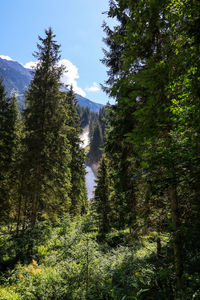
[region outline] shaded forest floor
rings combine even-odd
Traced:
[[[72,221],[69,217],[65,217],[53,226],[46,222],[38,223],[34,230],[21,233],[17,236],[12,234],[1,234],[0,239],[0,299],[78,299],[104,300],[109,299],[123,300],[128,299],[200,299],[200,277],[198,273],[184,274],[185,287],[181,295],[177,295],[175,289],[174,269],[172,259],[172,248],[168,234],[160,234],[161,250],[158,255],[158,232],[152,232],[147,235],[140,235],[133,237],[128,230],[114,230],[103,239],[99,236],[95,219],[91,214]]]

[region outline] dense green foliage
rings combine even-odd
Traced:
[[[175,267],[175,289],[170,292],[175,299],[187,294],[188,283],[184,279],[184,275],[189,271],[193,275],[200,270],[198,266],[199,262],[200,245],[197,237],[199,229],[199,140],[199,77],[199,18],[200,6],[199,1],[174,1],[170,0],[160,1],[139,1],[111,0],[108,16],[117,20],[117,24],[112,30],[104,23],[104,29],[107,35],[105,42],[108,47],[103,62],[109,68],[108,73],[109,77],[104,88],[110,95],[116,97],[116,104],[110,110],[108,120],[109,129],[106,137],[105,152],[110,161],[110,171],[113,176],[113,181],[110,194],[114,208],[113,216],[116,212],[116,218],[112,225],[116,228],[124,228],[129,227],[134,237],[140,232],[147,232],[153,228],[159,233],[170,233],[174,256],[170,257]],[[157,244],[159,256],[161,251],[160,239],[158,236]]]
[[[50,27],[45,33],[45,38],[38,37],[41,44],[37,45],[38,51],[34,54],[38,61],[37,67],[33,73],[33,78],[27,91],[25,99],[26,103],[24,111],[19,115],[15,98],[10,98],[6,97],[2,84],[0,84],[0,119],[1,123],[0,140],[0,149],[1,161],[0,172],[1,224],[6,224],[9,222],[14,222],[14,228],[20,231],[35,226],[37,220],[48,219],[55,221],[57,217],[69,213],[76,215],[84,212],[87,206],[87,199],[85,183],[85,158],[84,151],[81,149],[79,135],[81,131],[79,117],[77,113],[75,97],[72,89],[68,92],[61,92],[61,84],[60,79],[63,71],[63,67],[58,67],[58,62],[60,58],[59,51],[60,45],[54,40],[55,36]]]
[[[103,147],[105,140],[106,119],[107,117],[106,111],[106,107],[102,107],[104,108],[100,109],[99,114],[94,115],[89,124],[90,140],[90,149],[87,155],[87,159],[86,161],[88,165],[97,164],[98,164],[100,159],[101,159],[103,151]]]
[[[71,147],[70,149],[71,157],[71,161],[69,166],[71,173],[71,189],[70,193],[71,203],[70,210],[73,215],[76,215],[84,212],[87,206],[87,195],[85,183],[85,168],[84,164],[85,160],[85,155],[84,151],[80,146],[81,142],[79,136],[81,132],[80,122],[80,118],[77,112],[77,106],[76,108],[77,101],[74,93],[72,87],[68,93],[67,93],[65,101],[67,111],[65,116],[66,119],[66,115],[69,117],[69,121],[66,121],[66,125],[71,129],[67,135]]]
[[[96,183],[97,181],[97,186],[95,190],[94,202],[95,210],[97,214],[99,222],[99,231],[103,236],[111,230],[112,207],[111,206],[111,188],[112,186],[111,177],[108,159],[103,155],[98,170],[97,178]]]
[[[5,220],[7,220],[10,216],[12,220],[12,212],[14,203],[12,203],[16,201],[16,196],[19,172],[18,168],[19,150],[20,152],[19,142],[21,135],[21,126],[19,118],[19,114],[17,110],[17,104],[16,99],[14,96],[10,98],[6,97],[5,93],[4,88],[0,80],[0,225]]]
[[[173,262],[170,258],[172,254],[170,240],[168,234],[161,234],[160,238],[162,245],[162,257],[157,257],[157,241],[158,233],[150,231],[148,235],[142,235],[134,240],[127,231],[113,231],[104,236],[104,242],[98,243],[98,223],[93,215],[86,215],[73,221],[68,217],[63,218],[53,226],[47,222],[38,223],[33,230],[24,232],[17,236],[7,235],[1,236],[1,268],[7,266],[7,270],[0,274],[0,299],[4,300],[27,299],[74,299],[78,300],[91,299],[101,300],[110,299],[118,300],[125,299],[145,300],[152,299],[158,300],[163,299],[199,299],[200,294],[199,287],[200,278],[198,272],[192,275],[188,272],[184,274],[184,279],[188,286],[181,298],[175,298],[173,293],[174,287],[174,277],[172,273],[174,269]]]
[[[100,244],[96,242],[97,233],[95,221],[89,215],[73,222],[68,218],[62,219],[54,228],[49,224],[44,222],[36,226],[34,230],[21,234],[16,237],[12,237],[5,235],[0,242],[5,244],[1,249],[1,261],[7,262],[7,266],[15,261],[16,265],[14,269],[6,272],[0,278],[0,299],[96,299],[121,299],[127,295],[127,299],[148,299],[150,289],[155,290],[155,299],[161,299],[163,294],[164,290],[159,292],[159,287],[165,279],[165,270],[163,269],[162,280],[157,281],[160,274],[156,272],[156,267],[159,263],[156,254],[156,232],[149,236],[142,236],[136,241],[131,241],[127,232],[114,232],[111,234],[107,234],[104,243]],[[163,235],[162,242],[167,248],[168,237]],[[166,284],[171,285],[170,277]],[[24,247],[25,240],[27,245]]]
[[[35,53],[35,56],[39,61],[35,71],[34,76],[26,95],[26,105],[24,115],[26,135],[24,140],[25,148],[24,159],[27,167],[24,172],[28,193],[28,198],[25,190],[24,199],[27,204],[26,214],[30,215],[31,223],[31,227],[35,224],[38,214],[54,213],[64,211],[69,208],[70,173],[69,164],[71,160],[68,136],[68,128],[66,122],[67,115],[65,109],[62,110],[62,95],[60,92],[60,78],[64,68],[56,66],[59,60],[59,46],[54,39],[55,37],[50,28],[46,33],[46,38],[39,37],[41,45],[38,44],[38,52]]]
[[[14,102],[6,97],[0,88],[2,108],[1,112],[3,128],[1,135],[2,163],[9,167],[1,172],[2,187],[10,183],[10,172],[15,164],[13,143],[21,136],[21,145],[16,148],[21,158],[18,170],[22,180],[17,180],[17,188],[14,193],[6,189],[2,208],[11,220],[2,222],[0,256],[0,292],[2,299],[112,299],[116,300],[139,299],[149,300],[153,299],[180,300],[200,299],[200,242],[198,237],[200,228],[200,159],[199,155],[200,117],[199,111],[200,95],[199,55],[200,47],[200,1],[151,0],[111,0],[108,16],[117,20],[117,25],[111,29],[104,23],[106,49],[103,61],[108,68],[108,79],[104,88],[110,96],[115,97],[116,104],[100,111],[99,115],[76,106],[72,89],[67,94],[60,92],[59,80],[62,70],[57,65],[59,47],[52,38],[52,30],[46,31],[46,39],[40,39],[42,46],[38,46],[40,60],[27,95],[27,105],[24,115],[24,131],[18,119]],[[86,208],[83,164],[84,154],[79,147],[80,128],[77,111],[81,118],[81,127],[90,126],[91,143],[87,161],[97,162],[101,158],[96,181],[97,185],[93,201],[89,205],[89,213],[82,215]],[[15,218],[11,218],[10,208],[14,206]],[[7,156],[6,148],[7,135],[9,148]]]
[[[89,150],[87,154],[86,160],[86,164],[90,166],[94,164],[98,164],[103,152],[102,148],[105,141],[106,117],[107,118],[106,110],[106,106],[101,109],[100,109],[99,113],[91,112],[89,108],[85,108],[78,106],[77,109],[79,115],[81,120],[81,127],[85,129],[88,125],[89,127],[89,131],[90,145]]]

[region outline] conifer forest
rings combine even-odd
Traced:
[[[3,77],[0,81],[0,300],[38,299],[45,300],[129,300],[200,300],[200,0],[110,0],[107,17],[117,22],[115,26],[103,25],[105,46],[102,56],[102,63],[106,66],[108,77],[101,87],[116,103],[107,104],[97,114],[77,105],[77,101],[72,87],[63,87],[60,81],[65,67],[59,65],[61,47],[51,26],[40,36],[33,54],[38,61],[36,69],[32,71],[32,80],[24,96],[24,107],[20,110],[16,95],[7,96],[3,83]],[[97,177],[93,199],[88,201],[85,180],[85,164],[94,166]],[[89,127],[90,144],[85,150],[81,145],[80,134],[85,126]]]

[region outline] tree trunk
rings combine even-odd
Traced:
[[[16,232],[17,230],[17,236],[19,232],[20,221],[21,211],[22,200],[22,196],[20,193],[19,198],[18,206],[17,221],[17,227]]]
[[[137,205],[136,200],[135,190],[135,186],[132,182],[132,187],[130,188],[132,188],[129,195],[128,196],[130,199],[129,208],[130,206],[130,216],[129,223],[130,233],[132,233],[136,236],[137,235],[136,230],[137,226],[136,213],[136,203]]]
[[[174,256],[175,263],[176,277],[176,282],[177,290],[181,290],[181,282],[183,271],[183,267],[182,248],[182,243],[180,226],[179,211],[178,197],[176,187],[175,185],[169,188],[168,192],[169,198],[171,205],[171,213],[173,229],[173,236]]]
[[[149,232],[148,231],[150,224],[150,205],[151,189],[151,184],[148,183],[146,186],[145,196],[145,200],[144,204],[145,208],[144,219],[144,224],[145,232]]]

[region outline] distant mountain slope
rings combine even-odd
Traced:
[[[19,99],[22,101],[25,90],[28,86],[30,82],[31,78],[31,75],[30,70],[24,68],[22,65],[15,61],[9,61],[5,59],[0,59],[0,76],[4,79],[3,83],[5,86],[6,90],[9,95],[13,90],[18,91],[19,95]]]
[[[23,97],[24,93],[28,86],[31,80],[32,75],[31,74],[31,70],[24,68],[22,65],[15,61],[12,61],[0,58],[0,75],[3,79],[3,83],[9,96],[12,91],[17,91],[19,95],[18,98],[22,103],[23,101]],[[78,104],[83,107],[89,107],[90,110],[95,112],[99,112],[100,108],[104,107],[103,106],[102,104],[96,103],[88,99],[83,97],[80,95],[76,94],[77,100],[78,100]]]
[[[76,94],[76,97],[78,101],[78,104],[83,107],[88,107],[91,111],[95,112],[99,112],[99,110],[104,106],[101,104],[93,102],[90,100],[78,94]]]

